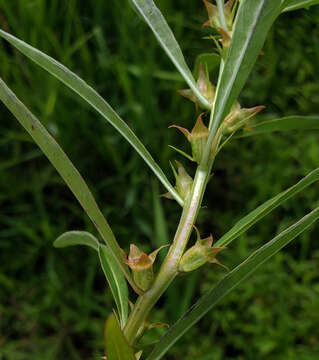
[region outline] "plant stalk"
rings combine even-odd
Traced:
[[[222,29],[223,28],[226,32],[228,29],[226,22],[224,11],[224,0],[217,0],[217,5],[219,13],[219,17],[221,22]]]
[[[200,208],[215,156],[214,156],[206,166],[200,164],[197,169],[193,183],[192,189],[186,200],[177,230],[172,244],[169,251],[152,286],[146,293],[140,296],[137,300],[126,324],[124,328],[124,333],[127,339],[130,344],[134,343],[138,331],[143,324],[149,313],[160,297],[178,274],[178,265],[187,245],[190,236]],[[212,147],[214,155],[216,153],[221,137],[221,133],[217,131]]]

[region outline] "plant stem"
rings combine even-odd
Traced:
[[[217,0],[217,4],[219,13],[219,17],[221,22],[222,29],[223,28],[226,32],[228,29],[226,22],[224,11],[224,0]]]
[[[185,200],[185,203],[179,224],[177,228],[173,243],[151,288],[146,293],[139,297],[131,313],[124,329],[124,333],[129,343],[133,343],[140,328],[151,310],[159,298],[165,291],[178,273],[178,265],[186,247],[200,208],[214,159],[205,165],[199,165],[196,172],[191,192]],[[213,143],[213,153],[216,153],[220,141],[221,135],[218,131]]]

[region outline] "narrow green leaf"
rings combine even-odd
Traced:
[[[236,288],[239,284],[253,273],[264,263],[300,234],[306,230],[310,226],[319,218],[319,207],[308,214],[260,248],[251,254],[247,259],[234,269],[227,275],[195,304],[190,309],[185,315],[172,326],[155,347],[152,353],[148,356],[147,360],[159,360],[182,335],[195,324],[222,299],[229,293]]]
[[[114,315],[110,315],[107,320],[105,326],[105,351],[107,360],[136,360],[133,350],[129,345],[125,338],[117,320]]]
[[[232,42],[226,56],[225,64],[217,85],[215,105],[213,111],[213,119],[210,125],[211,131],[205,149],[204,157],[205,162],[209,157],[211,145],[219,125],[230,111],[232,105],[239,95],[255,63],[259,53],[262,48],[268,32],[271,26],[281,11],[282,0],[244,0],[240,5],[236,19],[234,32],[232,38]]]
[[[134,7],[143,18],[149,26],[160,44],[169,57],[194,93],[203,107],[206,108],[211,108],[206,98],[201,93],[197,87],[196,83],[190,70],[186,63],[185,59],[179,45],[176,40],[173,33],[159,9],[156,6],[152,0],[130,0],[130,1]]]
[[[285,117],[276,119],[262,122],[251,125],[247,128],[243,129],[243,133],[238,135],[240,138],[278,131],[308,130],[319,130],[319,116],[289,116]]]
[[[104,245],[99,243],[99,242],[91,233],[83,231],[69,231],[58,237],[54,242],[54,247],[61,248],[78,245],[85,245],[90,247],[97,251],[99,255],[100,263],[110,288],[118,310],[121,326],[123,327],[127,321],[129,305],[128,300],[128,290],[125,278],[115,259],[108,248]]]
[[[111,290],[114,299],[118,310],[121,326],[123,328],[126,322],[128,317],[129,303],[129,298],[127,284],[125,279],[117,263],[111,253],[109,249],[104,245],[100,245],[98,249],[99,256],[101,265],[106,278]]]
[[[274,197],[270,199],[255,209],[247,215],[241,219],[225,234],[218,240],[214,246],[226,246],[229,244],[252,226],[277,207],[290,198],[294,196],[308,186],[315,182],[319,180],[319,167],[303,178],[297,183],[291,187],[280,193]]]
[[[101,115],[126,139],[144,160],[158,178],[180,205],[183,205],[183,201],[172,185],[170,183],[164,173],[135,134],[104,99],[91,87],[84,81],[60,63],[42,52],[10,34],[0,29],[0,36],[7,40],[11,44],[29,58],[54,76],[78,94],[86,101]]]
[[[97,251],[99,247],[99,243],[97,239],[91,233],[84,231],[68,231],[59,236],[53,243],[54,247],[58,248],[62,248],[70,246],[81,245],[85,245],[90,247]]]
[[[99,232],[104,241],[105,241],[127,279],[135,291],[140,293],[133,280],[127,267],[124,263],[121,250],[110,227],[98,206],[94,198],[87,185],[75,167],[59,145],[40,122],[24,105],[0,78],[0,98],[34,140],[53,165],[64,180],[94,224]]]
[[[284,12],[296,10],[303,8],[308,8],[311,6],[319,4],[319,0],[287,0],[284,4],[284,8],[282,11]]]

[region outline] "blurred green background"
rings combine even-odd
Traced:
[[[96,254],[86,248],[54,249],[51,242],[65,230],[84,229],[95,233],[94,228],[59,176],[10,113],[0,103],[0,360],[100,359],[103,352],[103,324],[113,306]],[[197,115],[192,104],[175,93],[185,85],[147,27],[132,10],[127,1],[41,0],[0,0],[0,26],[59,60],[96,88],[136,132],[173,181],[168,160],[181,159],[191,173],[195,169],[169,148],[169,144],[188,149],[183,137],[168,126],[174,123],[191,128]],[[163,190],[147,167],[115,130],[68,89],[4,42],[0,40],[0,75],[54,135],[87,181],[123,248],[128,249],[129,243],[141,244],[145,252],[171,240],[180,214],[179,205],[158,197]],[[205,360],[234,359],[319,359],[319,229],[318,225],[300,237],[224,300],[172,348],[166,359]],[[217,158],[213,181],[209,184],[198,224],[203,235],[213,234],[217,239],[246,213],[290,185],[319,165],[319,132],[311,131],[266,135],[232,141]],[[257,64],[241,97],[242,106],[267,105],[260,119],[296,114],[307,115],[319,114],[319,6],[307,10],[282,15],[272,29]],[[301,194],[290,200],[230,246],[218,259],[232,268],[251,252],[318,204],[319,185],[315,184]],[[213,50],[211,42],[203,39],[208,31],[200,27],[207,17],[201,1],[159,0],[158,5],[168,20],[192,68],[198,54]],[[221,268],[207,266],[193,274],[177,279],[154,311],[153,318],[172,324],[200,295],[225,274]],[[163,330],[151,330],[145,341],[153,341]]]

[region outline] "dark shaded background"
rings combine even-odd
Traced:
[[[84,229],[95,233],[94,228],[59,176],[9,112],[0,104],[0,360],[100,359],[103,349],[103,324],[113,305],[95,254],[85,248],[57,250],[52,247],[53,240],[65,230]],[[126,1],[36,0],[0,0],[0,26],[59,60],[95,87],[136,132],[166,172],[170,175],[169,160],[180,157],[169,148],[169,143],[187,149],[183,136],[167,126],[174,123],[190,128],[196,117],[194,106],[179,96],[175,91],[185,86],[148,29],[139,19]],[[55,136],[88,182],[122,246],[125,250],[131,242],[140,244],[147,251],[172,238],[181,211],[174,202],[158,200],[158,194],[164,191],[143,162],[113,128],[69,90],[4,42],[0,41],[0,75]],[[224,300],[179,342],[166,358],[208,360],[231,359],[317,359],[319,351],[319,257],[318,226],[300,237]],[[319,133],[314,131],[274,134],[232,141],[216,160],[214,180],[210,183],[198,223],[203,235],[212,232],[217,239],[247,212],[293,183],[319,165]],[[269,35],[264,50],[241,97],[242,106],[267,105],[260,119],[296,114],[309,115],[319,113],[319,8],[281,15]],[[318,183],[277,209],[230,246],[220,259],[232,269],[251,252],[318,204]],[[207,32],[200,27],[207,17],[201,1],[181,1],[158,0],[159,5],[180,42],[188,63],[192,66],[198,54],[212,50],[212,44],[202,38]],[[153,316],[157,320],[173,323],[197,297],[225,274],[221,268],[207,266],[194,274],[178,279],[161,301]],[[153,341],[162,330],[152,330],[146,337],[146,341]],[[160,216],[164,210],[166,222]]]

